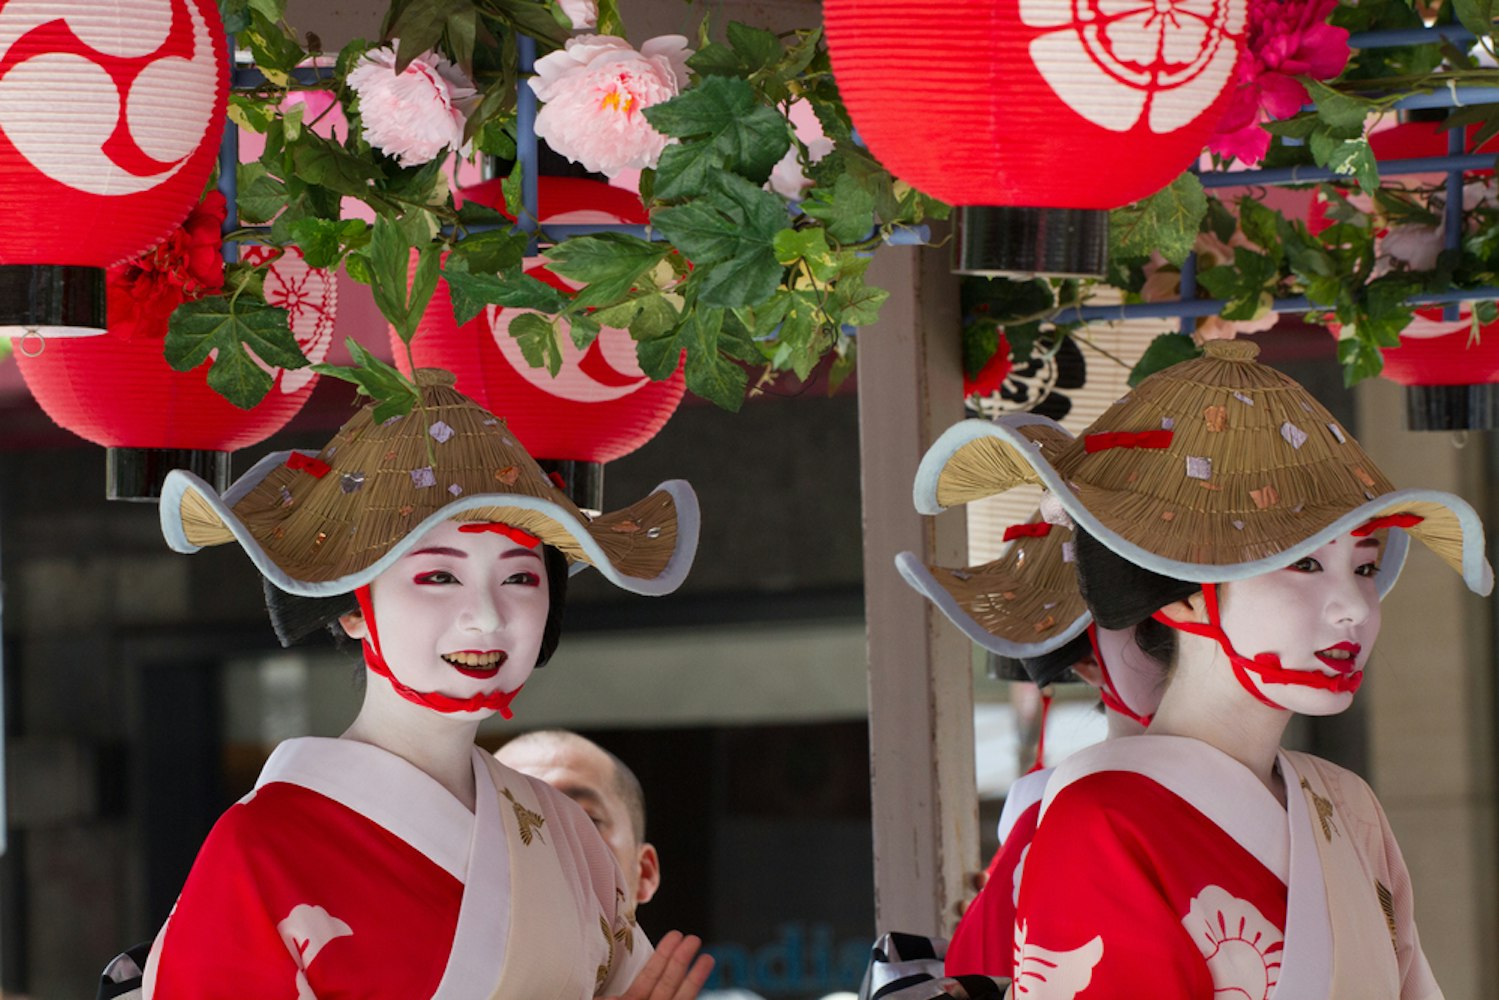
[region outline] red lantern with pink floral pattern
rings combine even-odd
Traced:
[[[602,465],[639,448],[655,435],[675,411],[686,389],[682,368],[664,381],[653,381],[639,368],[634,340],[627,330],[604,327],[589,349],[578,351],[564,329],[559,339],[564,361],[557,376],[528,364],[507,328],[519,310],[490,306],[462,327],[455,323],[446,284],[440,281],[410,345],[416,366],[444,368],[456,375],[456,388],[503,419],[541,466],[562,476],[569,494],[585,509],[602,509]],[[588,179],[540,177],[538,211],[542,224],[599,223],[644,224],[648,218],[636,194]],[[524,266],[527,273],[564,291],[579,287],[547,270],[544,257],[528,258]],[[497,180],[460,191],[462,197],[498,208],[504,206]],[[405,349],[392,331],[392,344],[398,365],[406,369]]]
[[[892,174],[927,194],[960,207],[956,269],[966,273],[1103,274],[1107,240],[1107,210],[1156,193],[1197,160],[1230,99],[1235,67],[1245,42],[1246,0],[861,0],[824,0],[824,24],[838,87],[862,141]]]
[[[111,499],[155,501],[165,474],[173,468],[188,468],[223,490],[229,484],[229,452],[258,443],[285,426],[307,402],[318,378],[308,369],[287,370],[260,364],[273,378],[273,387],[261,403],[246,411],[235,406],[206,384],[210,361],[185,373],[172,370],[162,355],[171,301],[144,303],[131,297],[129,282],[114,279],[109,286],[110,330],[100,337],[49,340],[35,357],[17,351],[19,370],[39,405],[58,425],[106,449],[107,496]],[[267,302],[285,308],[299,347],[312,363],[324,361],[331,343],[336,310],[336,274],[307,266],[295,247],[269,265],[263,283]],[[243,249],[241,261],[263,264],[278,252],[258,245]],[[121,276],[132,264],[112,268],[112,276]]]
[[[126,4],[94,0],[9,0],[0,3],[0,219],[0,336],[78,336],[102,333],[106,321],[104,268],[144,252],[168,234],[196,204],[211,172],[223,126],[228,87],[225,38],[215,0],[134,0]]]

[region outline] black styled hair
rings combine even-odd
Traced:
[[[1132,627],[1150,619],[1155,612],[1176,601],[1185,599],[1202,589],[1200,584],[1177,580],[1141,567],[1120,556],[1085,531],[1078,529],[1074,532],[1076,566],[1081,594],[1099,627],[1118,630]]]
[[[342,615],[359,613],[358,604],[353,592],[327,597],[307,597],[291,594],[263,579],[263,591],[268,614],[273,629],[282,646],[288,647],[325,628],[337,638],[344,636],[338,620]],[[550,545],[542,545],[542,556],[546,569],[549,597],[548,611],[536,667],[545,666],[561,641],[569,569],[567,558],[561,551]]]
[[[1070,668],[1093,653],[1089,635],[1085,632],[1052,652],[1035,657],[1014,658],[993,654],[990,659],[990,673],[995,679],[1028,681],[1042,687],[1057,683],[1079,682],[1080,678]]]

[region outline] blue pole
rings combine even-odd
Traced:
[[[1351,34],[1347,42],[1351,48],[1370,49],[1430,44],[1446,41],[1460,45],[1470,45],[1476,37],[1460,25],[1449,24],[1426,28],[1397,29],[1374,31]]]
[[[1191,299],[1186,301],[1145,303],[1118,305],[1075,306],[1061,311],[1056,318],[1056,322],[1097,322],[1155,318],[1201,317],[1218,314],[1226,304],[1226,300]],[[1479,288],[1412,295],[1404,301],[1411,306],[1437,305],[1484,300],[1499,300],[1499,287],[1488,286]],[[1281,313],[1302,313],[1326,308],[1312,303],[1304,296],[1276,299],[1272,308]]]
[[[1191,300],[1196,298],[1196,280],[1197,256],[1195,252],[1189,252],[1183,262],[1180,273],[1180,280],[1179,297],[1184,300]],[[1180,333],[1189,335],[1195,331],[1195,317],[1183,316],[1181,320]]]
[[[237,205],[237,169],[239,161],[239,137],[238,126],[226,116],[218,157],[219,174],[217,188],[225,196],[227,209],[221,232],[227,234],[239,226],[239,215]],[[231,83],[236,82],[235,51],[235,39],[232,35],[227,38],[227,50],[228,72]],[[226,240],[222,244],[221,253],[226,264],[236,263],[238,259],[238,244]]]
[[[536,52],[535,39],[518,32],[517,37],[520,78],[517,85],[517,166],[522,172],[522,200],[524,208],[518,225],[522,230],[532,234],[527,253],[535,254],[537,247],[535,236],[540,216],[538,191],[536,138],[534,129],[537,106],[536,95],[525,79],[533,72]]]
[[[1444,250],[1456,250],[1460,247],[1464,217],[1464,175],[1462,169],[1451,169],[1447,172],[1444,229]],[[1455,157],[1461,155],[1465,149],[1466,129],[1459,127],[1448,130],[1448,153]],[[1456,322],[1460,316],[1456,302],[1445,306],[1443,310],[1443,320],[1449,322]]]
[[[1336,174],[1327,168],[1312,166],[1295,166],[1279,168],[1203,173],[1200,178],[1204,188],[1218,188],[1257,185],[1282,185],[1340,180],[1349,181],[1349,175]],[[1464,154],[1458,155],[1423,157],[1394,160],[1379,163],[1380,176],[1397,176],[1428,173],[1446,173],[1451,171],[1490,170],[1495,168],[1496,158],[1494,154]]]

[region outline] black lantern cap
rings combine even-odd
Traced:
[[[204,480],[220,495],[228,489],[231,479],[230,452],[181,449],[126,448],[106,448],[106,498],[112,500],[155,503],[160,499],[163,482],[169,471],[180,469],[193,473]]]
[[[1409,429],[1421,431],[1463,430],[1491,430],[1499,428],[1499,384],[1475,384],[1471,385],[1419,385],[1406,387],[1407,423]]]
[[[543,472],[550,477],[554,475],[561,478],[561,489],[579,508],[593,516],[597,516],[603,509],[603,463],[571,460],[539,459],[538,464]]]
[[[1011,276],[1103,277],[1107,266],[1108,213],[1100,209],[1034,208],[999,206],[962,206],[957,209],[954,248],[954,273],[983,276]]]
[[[67,327],[83,330],[95,329],[102,333],[106,330],[106,278],[104,269],[98,267],[63,265],[12,264],[0,266],[0,328],[28,328]]]

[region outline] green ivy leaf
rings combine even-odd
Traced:
[[[289,227],[296,244],[302,251],[307,264],[312,267],[328,269],[336,266],[343,256],[345,243],[363,236],[366,224],[361,220],[353,219],[338,221],[310,217],[296,220]]]
[[[1454,0],[1454,11],[1461,24],[1476,36],[1486,37],[1494,33],[1494,0]]]
[[[350,153],[341,146],[310,132],[304,132],[294,144],[288,143],[294,169],[299,178],[309,183],[325,187],[344,195],[363,197],[369,193],[370,183],[382,176],[379,168],[372,163]]]
[[[730,22],[727,28],[727,37],[743,68],[751,75],[777,63],[782,55],[781,45],[776,35],[771,32],[738,22]]]
[[[1323,165],[1335,173],[1354,177],[1364,193],[1371,194],[1378,189],[1379,183],[1378,165],[1367,139],[1360,137],[1339,142],[1326,150]]]
[[[718,158],[726,169],[747,177],[757,185],[763,183],[791,144],[790,126],[780,113],[758,102],[748,82],[736,78],[713,76],[704,78],[700,84],[667,102],[643,109],[646,119],[660,132],[684,140],[679,148],[689,151],[676,157]],[[668,200],[692,195],[693,191],[675,191],[676,177],[688,172],[679,169],[669,185],[664,167],[658,167],[656,197]]]
[[[545,367],[554,378],[560,370],[562,359],[560,343],[555,325],[551,320],[533,312],[525,312],[513,317],[508,328],[510,335],[515,338],[527,362],[533,367]]]
[[[865,239],[874,228],[875,195],[864,189],[851,175],[842,174],[834,181],[831,191],[821,186],[811,187],[801,205],[801,212],[822,222],[827,229],[829,237],[839,243],[852,243]]]
[[[673,331],[637,340],[637,360],[643,372],[653,380],[660,381],[670,377],[676,370],[681,361],[682,351],[677,334]]]
[[[998,351],[1001,341],[1001,333],[998,324],[991,318],[982,318],[964,325],[962,331],[962,360],[965,373],[971,378],[976,377]]]
[[[525,258],[529,243],[529,236],[525,232],[506,229],[492,229],[470,233],[451,247],[450,263],[455,260],[462,261],[464,270],[474,274],[496,274],[500,272],[519,269]]]
[[[258,162],[240,163],[237,169],[238,196],[237,203],[240,220],[250,224],[268,223],[286,204],[286,187],[281,181],[269,175],[264,165]]]
[[[218,351],[207,378],[208,385],[238,407],[249,409],[260,402],[273,385],[273,379],[247,354],[247,348],[269,365],[294,369],[308,365],[291,331],[286,310],[258,300],[232,300],[223,296],[210,296],[178,306],[170,317],[163,356],[175,371],[189,371],[206,361],[212,351]]]
[[[1379,349],[1355,335],[1342,337],[1337,343],[1337,356],[1343,372],[1345,386],[1350,387],[1364,379],[1378,375],[1383,367],[1383,359]]]
[[[833,297],[834,310],[843,323],[858,327],[870,326],[877,322],[880,310],[890,294],[888,290],[866,285],[860,278],[851,277],[838,280]]]
[[[460,325],[467,323],[479,314],[487,304],[510,308],[534,310],[550,315],[556,315],[567,308],[570,300],[556,288],[518,270],[494,274],[473,274],[458,268],[451,257],[443,271],[443,277],[447,282],[455,320]]]
[[[671,246],[620,233],[603,233],[590,236],[569,238],[545,251],[550,270],[557,274],[584,283],[584,287],[573,297],[575,309],[611,304],[629,294],[643,275],[654,267],[671,252]]]
[[[1180,267],[1192,248],[1207,210],[1207,199],[1199,179],[1191,173],[1183,173],[1167,187],[1146,199],[1110,212],[1110,258],[1127,259],[1147,257],[1156,249],[1169,261]]]
[[[1337,137],[1347,139],[1362,135],[1366,118],[1379,109],[1378,104],[1369,100],[1340,92],[1313,78],[1307,77],[1303,80],[1315,105],[1317,118]]]
[[[1129,375],[1128,384],[1132,387],[1136,386],[1145,378],[1174,364],[1200,356],[1202,352],[1193,342],[1191,337],[1177,333],[1167,333],[1155,337]]]
[[[351,366],[339,366],[325,363],[312,366],[312,370],[320,374],[353,383],[358,387],[358,391],[376,403],[372,416],[376,423],[398,416],[407,415],[420,401],[419,389],[397,369],[376,357],[350,336],[346,341],[346,347],[355,364]]]
[[[659,337],[674,330],[681,319],[675,306],[663,295],[657,294],[646,296],[638,300],[639,310],[629,324],[628,329],[634,339],[641,341]]]
[[[747,383],[747,374],[742,368],[725,358],[719,353],[718,342],[724,318],[723,310],[698,308],[688,319],[681,333],[688,352],[685,370],[686,385],[689,390],[731,412],[737,412],[742,404]]]
[[[397,223],[382,215],[376,217],[370,244],[364,255],[368,258],[372,292],[377,306],[404,342],[409,342],[436,286],[439,267],[439,255],[430,246],[421,251],[415,273],[408,278],[412,248]]]

